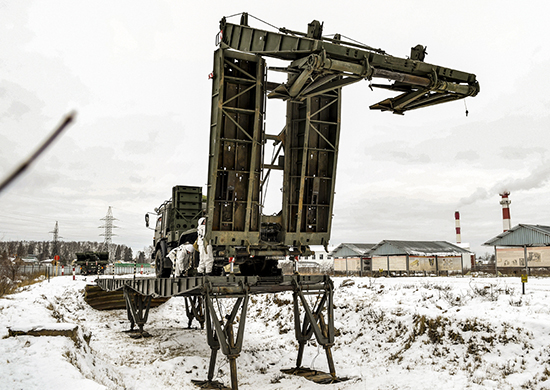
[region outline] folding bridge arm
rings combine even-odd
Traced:
[[[416,109],[476,95],[479,91],[479,85],[474,74],[430,64],[424,62],[425,48],[419,45],[411,49],[410,59],[391,56],[381,50],[336,39],[322,38],[322,26],[317,20],[310,24],[308,33],[301,33],[284,29],[274,32],[249,27],[247,14],[243,14],[240,25],[228,23],[224,17],[220,23],[221,34],[220,45],[224,50],[228,48],[265,57],[271,57],[291,61],[288,67],[281,67],[276,70],[288,73],[288,81],[273,88],[268,97],[289,100],[302,101],[307,98],[331,91],[364,79],[381,78],[393,81],[393,84],[374,84],[370,86],[404,92],[399,96],[387,99],[370,106],[370,108],[402,114],[407,110]]]

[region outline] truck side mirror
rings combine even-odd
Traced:
[[[149,214],[146,213],[145,216],[145,221],[146,227],[149,227]]]

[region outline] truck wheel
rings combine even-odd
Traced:
[[[156,251],[155,256],[155,262],[156,276],[160,278],[169,278],[171,273],[171,268],[165,268],[164,265],[165,258],[164,257],[161,250],[160,249]]]

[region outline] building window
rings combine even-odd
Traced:
[[[323,254],[320,254],[319,257],[320,260],[323,260],[324,256]]]

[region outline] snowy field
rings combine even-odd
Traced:
[[[333,352],[338,377],[349,377],[349,381],[321,386],[300,377],[282,374],[280,370],[293,367],[297,353],[297,343],[294,337],[291,294],[253,296],[250,303],[243,351],[237,361],[240,389],[415,389],[550,389],[550,279],[530,278],[523,296],[519,278],[334,278],[337,337]],[[122,331],[129,328],[125,310],[96,312],[83,301],[85,278],[66,276],[35,284],[16,294],[0,299],[0,389],[150,389],[196,389],[190,380],[206,378],[210,353],[203,330],[186,328],[187,322],[183,298],[174,298],[152,310],[145,328],[153,337],[134,340]],[[61,336],[24,336],[8,337],[8,328],[37,325],[64,327],[66,323],[80,326],[77,341]],[[303,363],[307,367],[328,371],[324,350],[312,342],[306,347]],[[215,379],[230,386],[228,360],[219,352]],[[222,301],[227,311],[231,305]]]

